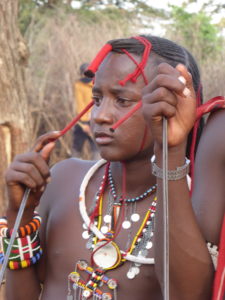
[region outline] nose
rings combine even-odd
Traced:
[[[113,108],[112,102],[114,102],[109,99],[104,98],[99,106],[94,106],[92,110],[92,119],[93,119],[95,123],[100,124],[106,123],[107,124],[113,124],[114,120],[113,115]]]

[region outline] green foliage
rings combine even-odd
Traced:
[[[198,47],[198,58],[202,60],[206,59],[209,56],[217,54],[221,49],[221,38],[219,35],[219,30],[217,26],[213,24],[210,16],[209,16],[203,11],[195,13],[190,13],[185,10],[185,6],[183,7],[172,6],[172,15],[173,23],[169,30],[172,29],[174,36],[179,36],[179,37],[184,45],[193,51],[194,48]]]
[[[20,29],[22,33],[23,34],[24,34],[32,19],[32,16],[37,6],[35,2],[30,0],[20,0],[19,5],[19,23]]]

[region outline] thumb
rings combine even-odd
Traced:
[[[55,142],[49,142],[49,143],[45,145],[41,151],[41,156],[47,161],[48,161],[51,153],[55,146]]]

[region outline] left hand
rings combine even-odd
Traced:
[[[143,90],[142,96],[143,106],[143,113],[146,120],[150,126],[154,141],[162,147],[162,118],[165,117],[168,119],[168,147],[174,147],[179,145],[186,141],[187,137],[195,122],[196,116],[196,95],[193,86],[191,74],[188,71],[185,66],[180,64],[175,68],[166,63],[161,63],[157,68],[157,73],[155,77]],[[178,78],[181,76],[186,80],[186,84],[182,83]],[[189,94],[185,96],[184,91],[189,91]]]

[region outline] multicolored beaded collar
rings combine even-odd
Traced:
[[[111,229],[111,219],[109,214],[103,218],[102,215],[103,199],[104,187],[108,177],[109,164],[104,160],[100,160],[94,165],[90,169],[84,178],[80,188],[80,199],[79,203],[80,213],[84,222],[84,227],[83,238],[89,239],[87,248],[92,249],[92,263],[97,266],[97,270],[89,266],[87,262],[82,260],[78,261],[74,272],[70,273],[69,277],[68,294],[68,299],[75,300],[78,294],[82,295],[83,299],[93,297],[93,299],[113,299],[113,296],[109,293],[103,293],[99,287],[105,283],[114,292],[114,299],[116,299],[117,280],[106,277],[105,272],[112,269],[115,269],[127,260],[133,263],[127,273],[127,278],[132,279],[140,273],[140,264],[154,264],[154,258],[146,258],[149,249],[151,249],[153,245],[152,240],[154,232],[154,221],[156,205],[156,196],[147,211],[136,234],[134,234],[134,238],[125,251],[119,249],[118,245],[114,241],[120,230]],[[85,202],[85,194],[88,183],[97,170],[106,163],[106,171],[101,184],[95,200],[94,217],[95,217],[93,221],[88,215]],[[86,283],[81,277],[79,271],[89,274],[89,279]],[[105,234],[102,232],[103,222],[105,222],[105,227],[107,227]],[[121,204],[121,215],[123,212],[123,204]],[[155,193],[155,187],[150,190]],[[128,202],[128,205],[132,205],[132,202]],[[121,226],[125,229],[128,229],[128,227]],[[112,215],[115,215],[114,210]]]

